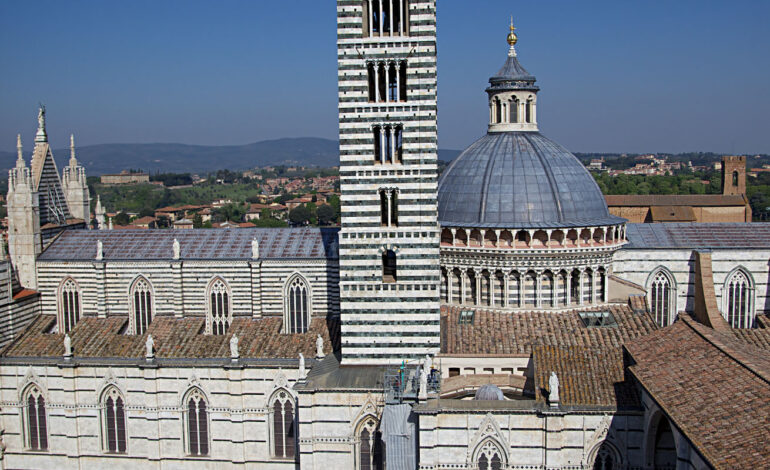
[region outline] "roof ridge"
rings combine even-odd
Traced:
[[[757,349],[761,356],[762,351],[761,349],[741,341],[737,338],[724,335],[712,329],[710,329],[700,324],[690,317],[685,315],[681,317],[684,324],[693,330],[696,334],[715,347],[732,360],[748,370],[762,380],[770,385],[770,370],[762,370],[763,366],[755,362],[754,358],[739,349],[734,349],[733,346],[740,348],[744,348]],[[726,344],[730,341],[736,341],[736,345]],[[723,339],[718,336],[725,336]]]

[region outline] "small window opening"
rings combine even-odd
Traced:
[[[397,260],[395,252],[392,250],[388,250],[382,255],[383,271],[383,282],[388,283],[393,283],[397,282]]]

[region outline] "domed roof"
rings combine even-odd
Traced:
[[[508,228],[548,228],[618,224],[625,220],[609,214],[604,197],[594,179],[577,158],[564,148],[536,132],[501,132],[488,134],[474,143],[450,164],[439,181],[438,194],[439,221],[442,226]]]
[[[473,400],[497,400],[501,401],[504,400],[504,396],[500,388],[493,384],[485,384],[480,387],[476,392],[474,396]]]

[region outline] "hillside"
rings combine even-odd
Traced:
[[[85,167],[88,175],[95,176],[107,173],[116,173],[126,169],[139,169],[149,172],[183,172],[204,173],[221,169],[236,170],[275,165],[287,165],[329,167],[339,165],[338,146],[337,141],[321,138],[286,138],[236,146],[208,146],[177,144],[106,144],[78,147],[77,152],[78,159]],[[7,170],[15,165],[16,152],[0,152],[0,169],[3,175],[7,174]],[[54,155],[60,168],[65,165],[69,157],[69,149],[54,149]],[[458,155],[459,151],[449,150],[439,150],[439,156],[442,160],[449,161]],[[25,158],[30,159],[31,148],[26,148]]]

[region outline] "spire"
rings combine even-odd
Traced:
[[[97,199],[95,207],[95,212],[97,216],[101,213],[103,213],[103,210],[100,199],[100,195],[97,195]]]
[[[74,169],[77,165],[76,154],[75,149],[74,138],[74,134],[71,134],[70,139],[70,143],[71,157],[69,162],[69,166]]]
[[[19,168],[23,168],[25,167],[25,163],[23,157],[23,152],[21,138],[20,134],[17,134],[17,158],[16,167]]]
[[[509,57],[516,57],[515,43],[516,44],[518,40],[517,34],[516,36],[515,32],[515,28],[513,22],[513,17],[511,16],[510,28],[510,32],[507,37],[507,41],[510,47],[509,52]]]
[[[38,117],[38,128],[35,139],[35,143],[39,142],[43,143],[48,142],[46,131],[45,116],[46,110],[44,105],[40,104],[39,108]]]

